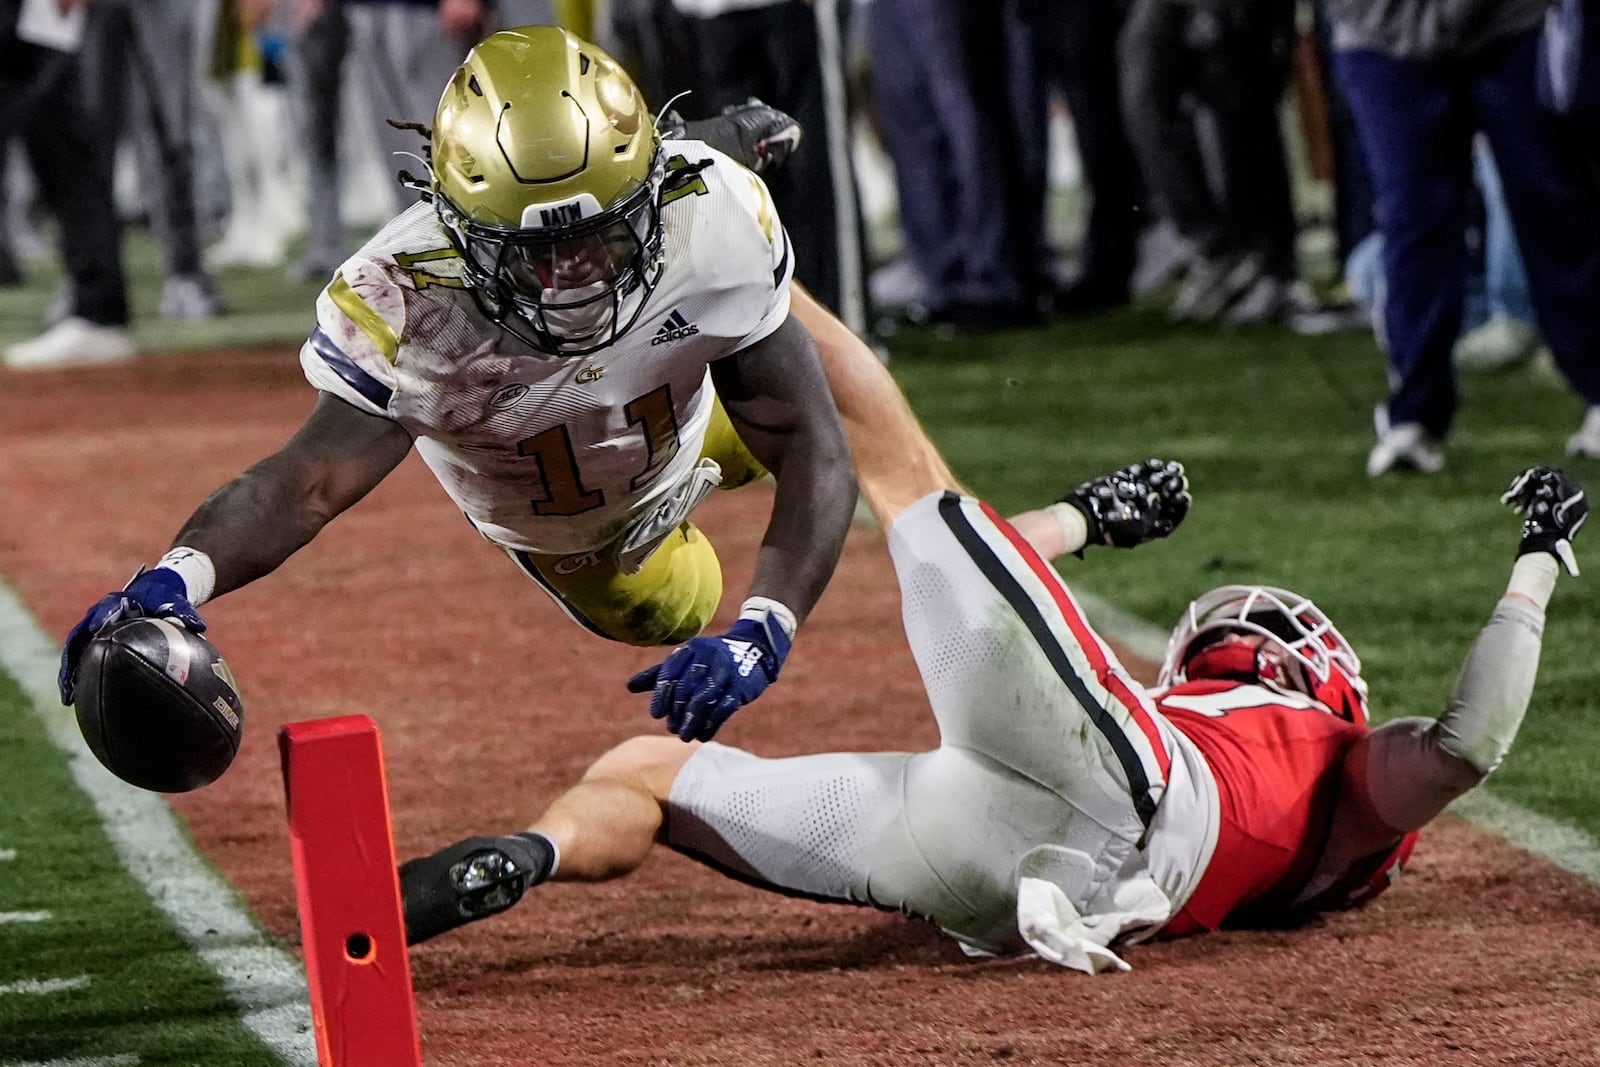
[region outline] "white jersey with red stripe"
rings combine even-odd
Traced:
[[[633,327],[609,347],[583,357],[557,357],[534,351],[484,317],[462,279],[462,264],[429,204],[418,204],[399,215],[347,261],[317,300],[317,325],[300,354],[309,383],[361,409],[397,421],[416,437],[418,450],[447,493],[488,538],[509,548],[545,554],[584,553],[610,544],[634,517],[653,507],[693,470],[713,407],[708,365],[773,333],[788,315],[792,253],[765,186],[749,171],[699,141],[668,141],[662,146],[671,172],[709,160],[663,195],[664,265],[658,285]]]
[[[927,917],[976,954],[1031,950],[1085,972],[1126,967],[1111,951],[1121,943],[1248,923],[1280,923],[1311,910],[1359,904],[1389,884],[1416,836],[1351,867],[1311,901],[1298,900],[1325,839],[1340,759],[1367,727],[1340,720],[1318,704],[1258,686],[1208,680],[1151,692],[1134,682],[1089,623],[1060,577],[1008,523],[978,501],[945,492],[917,501],[896,520],[889,535],[908,639],[940,730],[940,747],[924,753],[842,753],[769,760],[718,744],[705,745],[681,769],[669,797],[668,844],[737,877],[790,894],[883,907]]]
[[[1166,721],[1089,625],[1059,576],[1011,526],[975,500],[947,492],[922,499],[898,516],[888,536],[901,591],[905,629],[940,731],[940,747],[924,753],[845,753],[770,760],[714,743],[696,752],[674,781],[667,824],[669,845],[737,876],[785,892],[899,910],[929,918],[975,953],[1034,951],[1058,963],[1091,971],[1123,966],[1106,946],[1159,928],[1192,894],[1216,836],[1216,795],[1197,748]]]

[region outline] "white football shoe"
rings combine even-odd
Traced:
[[[136,353],[136,346],[127,327],[101,325],[76,316],[68,316],[31,340],[16,343],[6,348],[4,358],[6,365],[15,369],[37,369],[116,362],[130,358]]]
[[[1567,440],[1566,448],[1568,454],[1575,457],[1594,459],[1600,459],[1600,405],[1587,407],[1584,419],[1577,433]]]
[[[1444,467],[1445,459],[1440,442],[1430,436],[1420,423],[1408,422],[1391,425],[1384,406],[1379,404],[1374,413],[1374,421],[1378,439],[1368,455],[1367,472],[1370,477],[1376,477],[1392,470],[1407,470],[1425,474],[1436,473]]]
[[[169,276],[164,286],[160,309],[160,316],[168,319],[191,320],[209,319],[223,314],[227,309],[226,302],[216,290],[213,280],[204,273]]]

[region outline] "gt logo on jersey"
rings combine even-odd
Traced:
[[[655,335],[650,342],[652,346],[677,341],[700,332],[698,326],[687,321],[678,309],[674,309],[658,329]]]
[[[552,568],[557,575],[564,576],[570,575],[585,568],[597,565],[602,561],[601,553],[598,550],[562,558],[556,561]]]
[[[599,381],[604,376],[604,367],[599,365],[590,365],[581,369],[575,376],[575,381],[580,384],[588,384]]]

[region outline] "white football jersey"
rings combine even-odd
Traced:
[[[486,536],[507,547],[552,555],[590,551],[612,543],[629,521],[668,494],[694,468],[714,405],[708,365],[773,333],[789,314],[790,245],[764,184],[753,173],[699,141],[665,141],[663,148],[669,167],[711,159],[713,164],[663,197],[664,264],[659,283],[633,327],[611,346],[586,356],[554,356],[533,350],[483,316],[462,279],[462,264],[430,205],[421,202],[396,217],[346,262],[316,302],[317,325],[300,353],[309,383],[367,412],[393,419],[414,434],[419,452],[448,494]]]

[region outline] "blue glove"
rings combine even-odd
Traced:
[[[696,637],[672,651],[662,663],[635,674],[626,685],[634,693],[652,692],[650,711],[652,718],[665,719],[669,730],[685,741],[708,740],[737,709],[756,699],[775,679],[792,643],[787,633],[768,612],[757,618],[741,617],[725,635]]]
[[[78,662],[91,639],[111,624],[127,618],[142,617],[168,617],[195,633],[203,632],[207,626],[187,598],[187,588],[181,576],[171,568],[159,567],[152,570],[141,569],[123,590],[107,594],[69,631],[64,647],[58,681],[62,703],[69,706],[73,703],[73,679]]]

